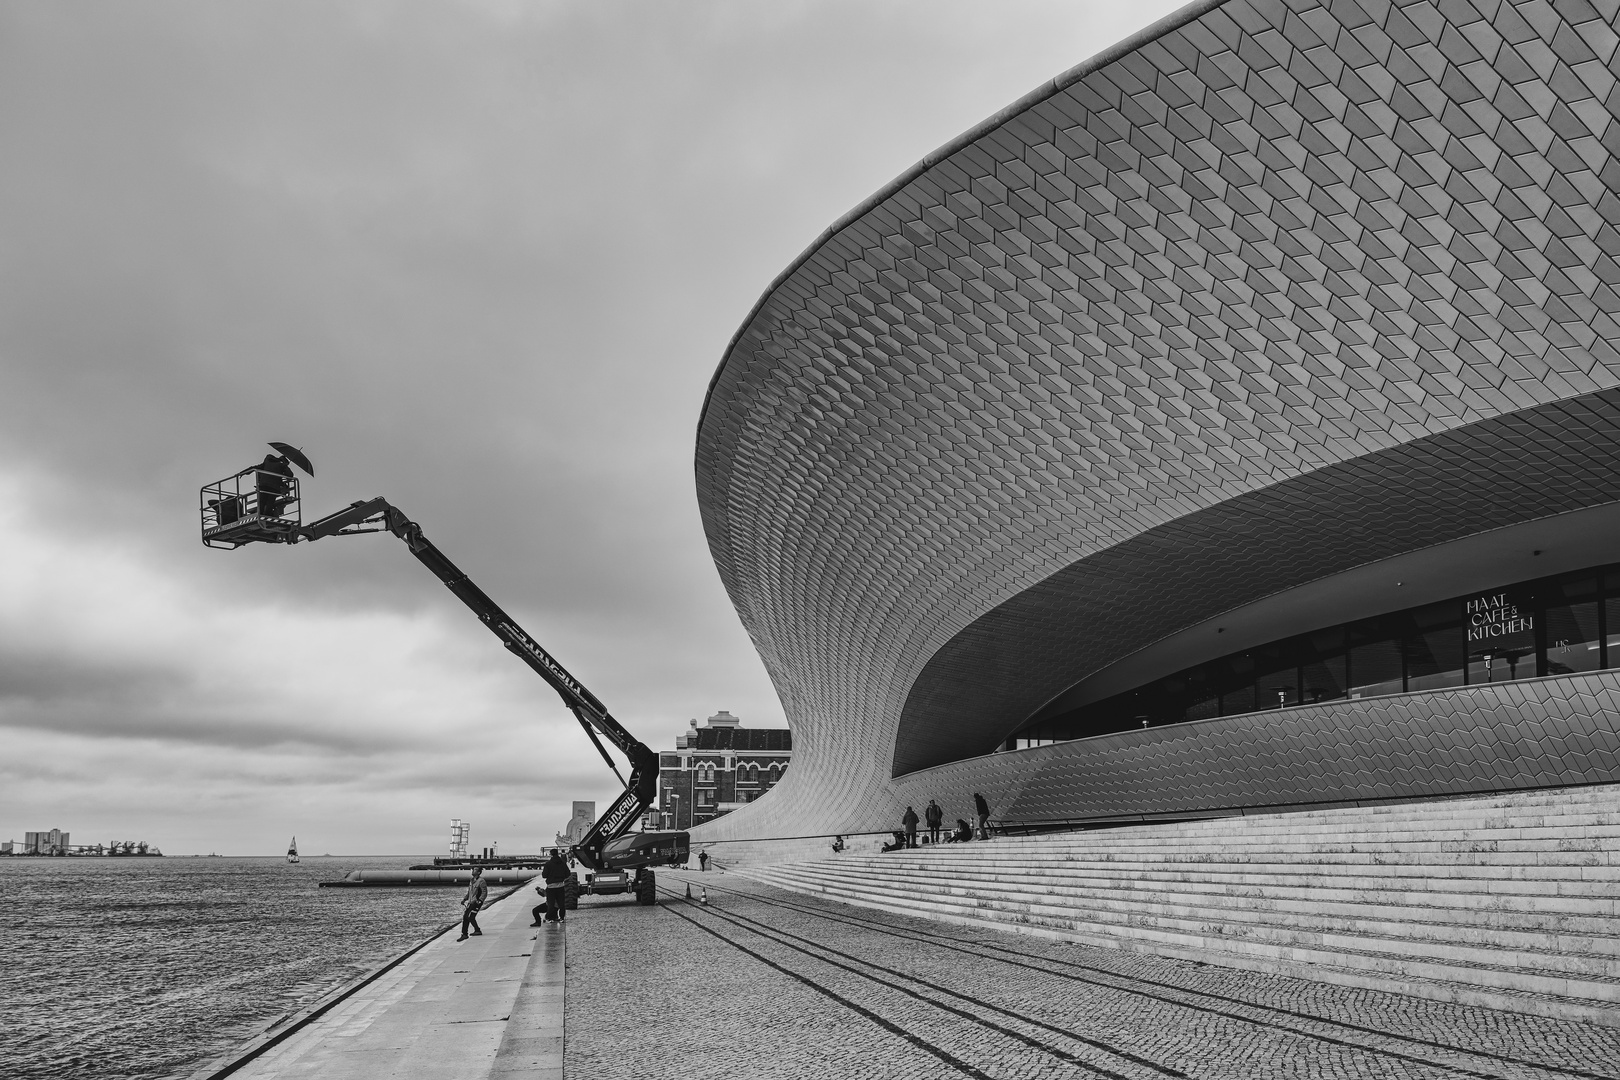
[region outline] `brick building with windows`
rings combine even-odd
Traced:
[[[658,805],[645,816],[644,828],[686,830],[749,803],[773,787],[784,775],[792,755],[792,732],[786,728],[754,729],[742,726],[741,720],[723,709],[702,724],[692,719],[690,731],[678,737],[676,750],[660,752],[660,784]]]

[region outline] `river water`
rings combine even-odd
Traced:
[[[384,858],[307,857],[296,866],[278,858],[0,858],[0,1078],[148,1080],[185,1076],[282,1017],[420,942],[459,916],[460,888],[319,889],[316,881],[339,879],[353,869],[402,868],[430,857]]]

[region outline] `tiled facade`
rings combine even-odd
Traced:
[[[720,573],[778,688],[799,747],[794,777],[774,796],[709,827],[706,837],[846,831],[891,823],[927,770],[957,771],[986,787],[1031,783],[1031,761],[1064,760],[1089,784],[1133,754],[1151,763],[1118,801],[1086,803],[1097,816],[1207,795],[1239,774],[1214,732],[1242,733],[1245,759],[1293,763],[1245,782],[1237,802],[1266,803],[1277,785],[1326,801],[1363,789],[1406,794],[1571,782],[1569,775],[1615,780],[1611,674],[1549,680],[1535,690],[1475,688],[1297,710],[1339,732],[1318,750],[1293,722],[1229,717],[1194,726],[1215,743],[1177,755],[1142,732],[982,758],[1051,700],[1162,642],[1291,591],[1458,544],[1445,586],[1455,594],[1531,575],[1490,538],[1565,520],[1547,554],[1600,540],[1593,516],[1620,497],[1614,458],[1620,427],[1620,60],[1616,2],[1230,0],[1199,4],[1058,78],[927,159],[838,223],[774,283],[737,334],[716,374],[699,428],[696,479],[707,532]],[[1431,723],[1469,731],[1470,752],[1408,761],[1409,741],[1369,747],[1370,788],[1330,762],[1357,738]],[[1547,725],[1528,741],[1490,734],[1534,698]]]
[[[659,802],[644,817],[643,827],[651,830],[690,829],[747,805],[773,788],[785,774],[792,757],[792,732],[788,729],[759,729],[742,727],[739,720],[723,710],[700,725],[693,719],[691,731],[678,737],[676,750],[660,752]]]
[[[966,815],[974,790],[985,794],[994,820],[1032,824],[1099,819],[1124,819],[1347,802],[1368,802],[1417,795],[1444,796],[1505,789],[1611,782],[1620,778],[1620,671],[1598,673],[1292,708],[1151,729],[976,758],[912,773],[894,782],[897,799],[918,805],[935,796],[951,819]]]

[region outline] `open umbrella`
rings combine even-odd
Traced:
[[[299,449],[283,442],[270,442],[269,445],[289,461],[313,477],[314,473],[313,466],[305,454]]]

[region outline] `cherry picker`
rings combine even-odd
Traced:
[[[299,481],[292,466],[313,477],[314,468],[303,452],[285,443],[271,442],[275,455],[201,489],[199,500],[203,543],[208,547],[233,549],[252,543],[291,543],[386,531],[402,540],[409,551],[460,599],[501,642],[557,692],[626,789],[569,852],[588,869],[586,890],[595,893],[633,892],[641,904],[656,903],[654,866],[685,864],[690,850],[687,832],[630,831],[657,796],[659,756],[634,737],[603,704],[425,537],[420,526],[382,497],[363,500],[305,525],[302,521]],[[630,775],[627,781],[601,741],[605,737],[628,758]]]

